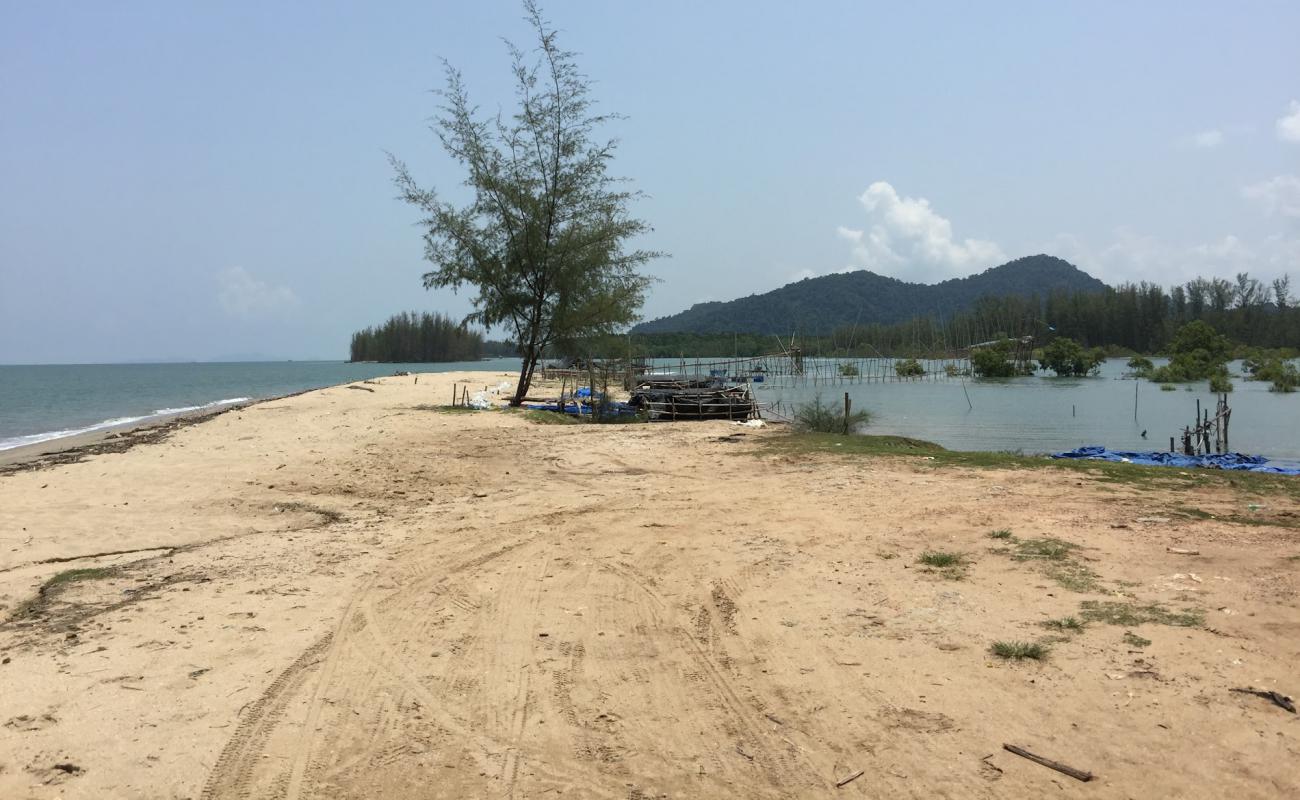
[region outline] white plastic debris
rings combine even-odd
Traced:
[[[492,403],[487,392],[480,391],[474,393],[468,401],[468,405],[472,408],[480,410],[485,410],[492,407]]]
[[[766,423],[761,419],[752,419],[742,422],[736,421],[732,424],[753,428],[762,428],[766,426]]]

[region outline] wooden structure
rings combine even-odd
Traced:
[[[1229,426],[1231,411],[1225,394],[1218,394],[1214,416],[1210,416],[1209,408],[1202,409],[1199,397],[1196,402],[1196,418],[1192,425],[1184,427],[1181,437],[1182,452],[1186,455],[1199,455],[1229,452]],[[1174,437],[1170,437],[1170,451],[1175,453]]]

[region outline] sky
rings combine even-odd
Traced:
[[[611,169],[647,195],[633,209],[655,229],[637,244],[671,254],[646,268],[658,279],[642,311],[647,319],[837,271],[866,269],[910,281],[937,282],[1039,252],[1061,256],[1109,283],[1145,280],[1170,286],[1198,275],[1300,275],[1300,3],[1078,2],[1043,3],[695,2],[613,3],[549,2],[546,13],[594,83],[599,108],[625,116],[605,131],[622,142]],[[456,197],[464,176],[429,131],[445,60],[462,71],[473,99],[485,110],[509,109],[513,90],[503,38],[531,47],[530,33],[517,2],[27,2],[0,0],[0,364],[346,357],[350,333],[404,309],[467,314],[473,292],[422,289],[423,249],[415,211],[397,200],[386,152],[402,157],[422,184]]]

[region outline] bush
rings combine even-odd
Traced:
[[[901,378],[910,377],[920,377],[926,375],[926,370],[914,357],[894,363],[897,376]]]
[[[1044,348],[1039,363],[1041,369],[1054,371],[1058,376],[1084,376],[1097,371],[1104,358],[1104,352],[1099,347],[1088,351],[1069,337],[1058,337]]]
[[[1149,376],[1150,380],[1161,383],[1176,382],[1187,382],[1207,379],[1222,375],[1226,381],[1226,363],[1231,355],[1231,345],[1227,338],[1219,334],[1204,321],[1196,320],[1182,327],[1175,336],[1170,348],[1171,359],[1168,365],[1153,370]]]
[[[1253,380],[1269,381],[1273,384],[1270,390],[1277,392],[1294,392],[1300,385],[1300,372],[1295,365],[1274,354],[1265,354],[1255,353],[1244,361],[1243,365]]]
[[[858,367],[851,363],[839,364],[839,375],[846,377],[857,377],[860,373]]]
[[[1005,342],[973,350],[971,354],[972,367],[976,375],[980,377],[1014,377],[1025,373],[1009,357],[1009,345]]]
[[[1209,391],[1213,393],[1223,393],[1232,392],[1234,387],[1226,372],[1211,376],[1209,382]]]
[[[819,394],[812,402],[801,405],[795,410],[795,424],[801,429],[809,432],[828,433],[842,433],[846,430],[845,417],[842,406],[824,404]],[[847,430],[851,433],[870,422],[870,412],[858,410],[849,414]]]
[[[1154,365],[1150,359],[1140,356],[1133,356],[1127,363],[1128,368],[1133,375],[1137,377],[1148,377],[1154,369]]]

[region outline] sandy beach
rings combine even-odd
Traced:
[[[379,379],[263,402],[39,464],[8,462],[0,480],[0,798],[733,797],[1300,797],[1300,718],[1247,689],[1300,696],[1300,503],[1295,492],[1267,493],[1229,476],[1128,482],[1082,468],[1015,469],[946,465],[922,456],[855,457],[789,447],[781,426],[753,429],[722,422],[649,425],[538,425],[515,413],[443,411],[456,381],[474,390],[511,379],[498,373],[449,373]],[[1002,749],[1008,743],[1096,776],[1086,783]],[[989,652],[995,642],[1041,643],[1041,659],[1002,659]]]

